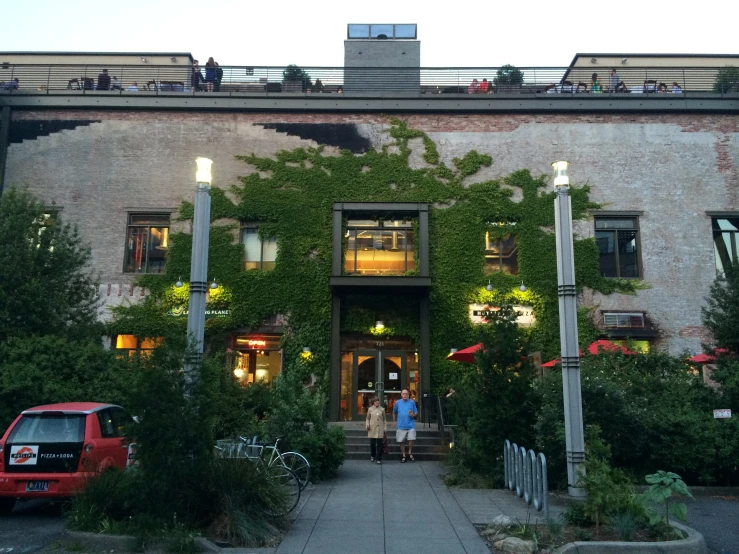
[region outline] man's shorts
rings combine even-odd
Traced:
[[[396,443],[403,443],[406,439],[410,441],[416,441],[416,430],[414,429],[407,430],[401,429],[396,429]]]

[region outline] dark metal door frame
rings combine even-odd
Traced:
[[[352,400],[351,416],[353,421],[359,421],[363,415],[358,413],[357,404],[358,395],[360,394],[359,385],[359,367],[358,358],[361,356],[367,356],[374,357],[375,361],[375,371],[374,392],[379,398],[382,406],[386,405],[385,391],[386,387],[384,380],[384,361],[386,357],[400,357],[399,380],[401,384],[400,390],[407,387],[408,376],[407,367],[407,351],[381,350],[383,349],[371,350],[366,350],[362,349],[353,351],[352,366]],[[370,389],[361,389],[365,391]]]

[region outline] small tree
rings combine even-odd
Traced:
[[[523,83],[524,77],[524,73],[513,65],[507,64],[498,69],[494,82],[497,85],[519,85]]]
[[[505,438],[522,445],[533,446],[533,427],[536,417],[536,399],[533,389],[534,369],[525,357],[528,347],[526,338],[519,329],[516,322],[517,314],[510,305],[503,305],[499,309],[482,312],[483,318],[488,322],[478,327],[483,346],[476,355],[477,370],[471,370],[465,375],[461,386],[456,389],[451,408],[464,436],[460,442],[463,446],[459,453],[462,464],[471,470],[493,476],[497,481],[502,482],[502,462],[501,451]]]
[[[286,82],[294,81],[301,82],[302,91],[304,91],[311,86],[311,76],[303,69],[294,64],[290,64],[283,72],[283,81]]]
[[[63,333],[73,328],[77,336],[86,329],[90,331],[97,318],[97,295],[96,284],[89,267],[90,253],[73,227],[63,223],[58,213],[46,209],[43,203],[27,192],[12,188],[0,196],[0,305],[0,342],[12,336],[39,336]]]
[[[719,93],[728,93],[733,86],[739,87],[739,67],[731,66],[726,66],[726,67],[719,69],[714,82],[713,91]]]
[[[732,264],[725,264],[724,275],[716,278],[710,289],[709,295],[706,299],[707,304],[702,310],[703,324],[710,330],[717,345],[724,348],[728,348],[731,352],[739,352],[739,334],[737,330],[739,323],[739,272],[738,263],[735,259]]]

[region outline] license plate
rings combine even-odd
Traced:
[[[43,492],[48,491],[49,487],[49,481],[27,481],[26,492]]]

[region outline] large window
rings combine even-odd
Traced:
[[[347,224],[347,230],[345,238],[345,270],[346,274],[367,275],[402,275],[407,272],[415,269],[414,233],[412,223],[405,220],[390,220],[386,221],[366,220],[349,220]]]
[[[639,252],[638,221],[636,217],[615,217],[597,217],[595,220],[596,240],[600,255],[600,268],[602,276],[616,278],[637,278],[641,277],[639,265]]]
[[[166,255],[169,245],[170,214],[129,214],[127,233],[126,250],[124,273],[162,273],[165,267]]]
[[[724,218],[712,218],[712,222],[716,270],[719,275],[723,275],[726,267],[733,264],[737,259],[738,255],[737,248],[737,233],[739,230],[739,217],[728,217]]]
[[[120,334],[114,336],[115,349],[124,352],[129,356],[131,356],[137,353],[144,356],[150,355],[152,350],[161,345],[162,341],[162,337],[152,338],[139,338],[131,334]]]
[[[259,226],[256,224],[243,224],[241,230],[241,238],[245,251],[245,269],[250,270],[259,270],[266,271],[274,269],[278,250],[276,237],[265,238],[260,236],[259,231]]]
[[[486,231],[485,242],[486,246],[485,253],[485,264],[484,269],[486,274],[497,273],[501,272],[514,275],[518,275],[517,254],[517,243],[515,235],[509,234],[501,238],[492,238],[490,233]]]

